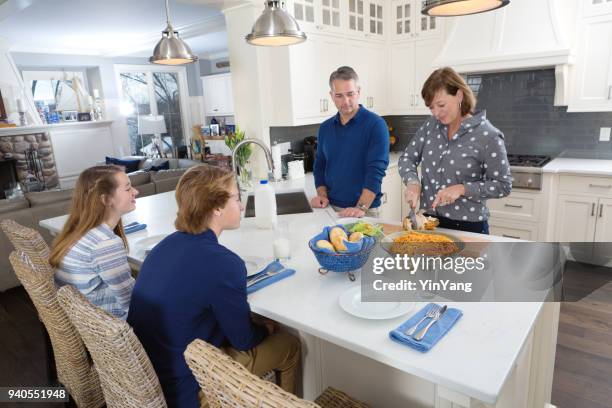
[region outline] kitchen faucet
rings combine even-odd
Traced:
[[[271,152],[269,148],[262,142],[256,139],[245,139],[237,144],[232,152],[232,168],[238,182],[236,155],[238,151],[241,147],[250,143],[254,143],[262,148],[265,154],[269,170],[268,175],[268,179],[270,179],[270,175],[273,173],[274,167]],[[241,191],[245,191],[245,189],[241,188],[239,182],[238,185]]]

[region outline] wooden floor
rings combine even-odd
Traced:
[[[572,263],[564,278],[565,295],[568,302],[564,302],[561,307],[553,387],[552,402],[560,408],[597,408],[612,407],[612,269]]]
[[[561,309],[553,388],[552,402],[559,408],[612,408],[612,269],[581,265],[571,262],[567,267],[564,281],[566,298],[572,301],[563,303]],[[46,385],[46,374],[44,339],[41,325],[36,316],[36,312],[25,291],[20,287],[0,294],[0,386]],[[27,404],[28,407],[58,406],[58,404]],[[0,404],[3,408],[12,406],[7,404]]]

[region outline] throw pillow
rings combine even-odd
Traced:
[[[148,171],[152,171],[169,170],[169,161],[167,160],[157,165],[152,165],[148,170]]]
[[[134,172],[139,169],[140,159],[134,159],[128,160],[110,157],[106,156],[106,164],[112,164],[122,166],[125,168],[125,172],[128,173]]]

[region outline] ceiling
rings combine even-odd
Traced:
[[[0,0],[0,33],[11,45],[11,51],[26,52],[108,56],[149,56],[160,37],[166,23],[164,0]],[[242,3],[245,0],[170,0],[171,18],[174,27],[197,55],[207,57],[227,51],[227,36],[222,8]]]

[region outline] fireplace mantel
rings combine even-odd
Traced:
[[[74,122],[66,122],[55,124],[40,125],[22,126],[16,127],[0,128],[0,137],[5,136],[11,136],[24,135],[48,132],[56,129],[69,130],[80,128],[86,128],[107,127],[111,125],[113,121],[109,120],[102,120],[100,121]]]

